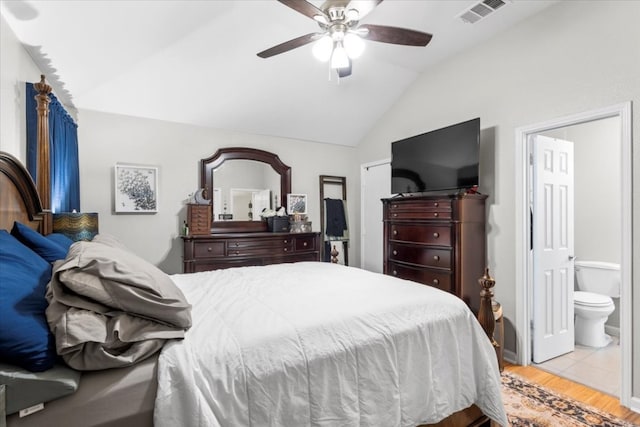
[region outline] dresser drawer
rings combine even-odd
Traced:
[[[447,246],[451,246],[451,227],[448,225],[431,225],[417,224],[391,223],[389,226],[389,240],[396,241],[414,242],[431,245]]]
[[[427,247],[415,245],[410,245],[395,243],[390,243],[388,258],[393,261],[402,261],[408,263],[431,267],[451,269],[452,265],[451,260],[452,249],[440,249],[431,247]]]
[[[295,237],[295,252],[309,251],[313,251],[318,249],[315,246],[316,240],[314,236],[310,236],[306,237]]]
[[[390,275],[400,278],[413,281],[427,285],[449,292],[454,293],[454,289],[452,287],[451,272],[410,266],[392,262],[389,262],[388,271]]]
[[[231,240],[227,241],[227,256],[246,256],[259,255],[259,256],[289,253],[293,252],[293,243],[294,239],[290,237],[259,239],[247,239]]]
[[[450,199],[437,199],[426,202],[392,202],[387,210],[387,219],[392,220],[396,219],[400,220],[407,219],[451,219],[452,215],[452,207]]]
[[[225,252],[225,245],[223,241],[212,241],[208,242],[195,242],[193,245],[195,258],[203,258],[219,256],[224,256]]]

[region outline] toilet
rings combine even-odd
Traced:
[[[612,297],[620,298],[620,265],[606,262],[590,261],[575,261],[575,270],[577,289],[574,293],[575,337],[575,343],[580,345],[597,348],[607,346],[611,341],[611,337],[606,334],[604,326],[610,314],[614,311],[615,307]]]

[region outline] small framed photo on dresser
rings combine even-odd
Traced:
[[[118,163],[114,166],[115,186],[114,209],[116,213],[158,213],[158,168],[154,166],[150,166]]]
[[[307,214],[307,194],[287,194],[287,211],[289,215],[298,214]]]

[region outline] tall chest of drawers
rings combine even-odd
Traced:
[[[240,233],[212,234],[200,236],[182,236],[184,253],[183,264],[183,271],[187,273],[198,272],[233,267],[263,265],[303,261],[320,261],[319,233],[315,232],[305,233],[283,233],[254,232],[250,233]]]
[[[477,313],[479,306],[479,297],[480,287],[477,280],[483,275],[486,262],[485,205],[486,195],[472,194],[421,196],[383,199],[384,220],[384,273],[435,287],[459,296]]]

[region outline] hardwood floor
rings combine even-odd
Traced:
[[[526,366],[512,365],[505,361],[505,371],[511,372],[556,392],[609,413],[626,421],[640,426],[640,414],[634,412],[620,405],[619,400],[613,397],[572,381],[565,379],[531,366]]]

